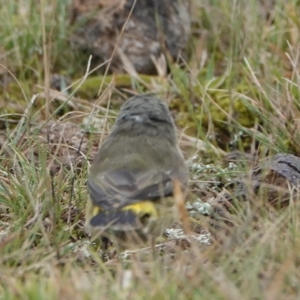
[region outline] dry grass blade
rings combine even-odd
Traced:
[[[182,190],[182,186],[179,180],[177,179],[176,178],[173,182],[174,188],[174,193],[173,191],[175,203],[177,207],[178,213],[179,216],[183,226],[184,233],[190,238],[192,233],[190,227],[189,218],[185,205],[185,198],[184,194]]]

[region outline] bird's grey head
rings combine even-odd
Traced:
[[[122,105],[120,113],[116,121],[116,124],[114,130],[122,129],[123,130],[135,130],[135,134],[143,134],[146,126],[149,134],[157,135],[159,131],[170,131],[169,134],[175,135],[175,127],[174,122],[170,113],[168,106],[161,100],[155,96],[151,94],[141,95],[133,97],[129,99]]]
[[[119,120],[126,119],[133,120],[131,121],[141,123],[145,121],[162,122],[173,123],[173,121],[168,108],[166,104],[162,101],[153,95],[141,95],[130,98],[126,101],[121,108],[120,114],[118,118]]]

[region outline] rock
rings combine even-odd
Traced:
[[[229,190],[225,189],[209,201],[211,211],[210,216],[214,223],[213,225],[218,229],[220,221],[224,224],[231,226],[237,223],[234,216],[237,212],[235,199],[239,200],[239,202],[243,207],[244,200],[253,203],[258,199],[262,200],[263,208],[266,204],[270,204],[275,208],[284,208],[292,201],[297,201],[298,197],[300,182],[300,158],[294,155],[279,153],[263,162],[258,165],[250,171],[250,174],[245,175],[229,185],[228,186]]]
[[[262,197],[265,197],[272,206],[281,207],[287,206],[290,200],[296,200],[298,190],[300,182],[300,158],[296,156],[288,154],[279,153],[258,166],[253,172],[250,185],[255,193],[262,190]],[[244,196],[247,200],[249,189],[249,182],[242,181],[237,191],[237,196]],[[293,188],[295,192],[291,192]]]
[[[149,74],[154,74],[158,72],[153,61],[154,59],[158,65],[163,55],[176,60],[184,49],[189,38],[191,26],[190,5],[190,0],[139,0],[135,2],[134,0],[116,0],[112,1],[104,0],[73,0],[71,8],[71,21],[77,28],[76,33],[73,38],[74,45],[85,51],[88,55],[93,54],[93,65],[105,62],[113,56],[110,67],[110,71],[123,72],[133,67],[138,73]],[[103,66],[105,71],[107,64]]]
[[[235,150],[227,154],[226,155],[224,158],[224,163],[229,163],[231,162],[243,165],[250,165],[255,163],[256,159],[256,158],[254,155],[237,150]]]

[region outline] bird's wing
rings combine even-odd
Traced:
[[[93,204],[105,210],[109,210],[121,208],[128,205],[143,201],[147,201],[151,200],[154,201],[163,197],[170,196],[173,192],[173,182],[175,170],[172,170],[168,172],[154,171],[156,170],[138,171],[136,172],[122,169],[122,170],[107,171],[101,174],[98,173],[96,178],[94,180],[90,179],[88,181],[88,187]]]

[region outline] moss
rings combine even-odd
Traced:
[[[139,75],[139,77],[135,78],[127,74],[116,74],[118,75],[94,76],[90,76],[83,81],[81,80],[75,80],[73,88],[76,92],[76,94],[82,97],[91,98],[97,97],[100,88],[102,85],[102,91],[109,86],[111,86],[115,88],[130,87],[140,84],[142,86],[146,87],[154,82],[160,85],[165,85],[165,79],[157,76],[143,75]]]

